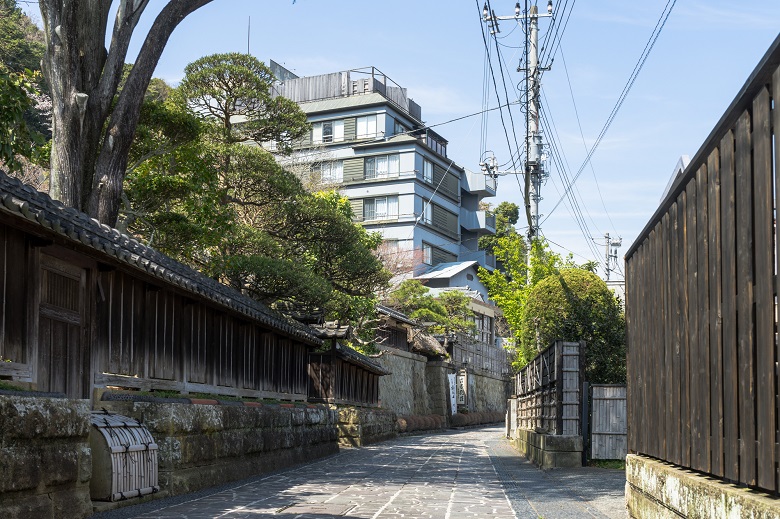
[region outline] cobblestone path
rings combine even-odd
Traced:
[[[140,517],[148,519],[210,519],[214,518],[241,519],[263,517],[321,519],[333,517],[360,518],[530,518],[537,519],[626,517],[622,494],[625,480],[622,472],[588,468],[542,472],[517,455],[503,438],[503,428],[491,427],[424,436],[412,436],[363,448],[344,450],[338,455],[266,476],[261,476],[202,497],[182,496],[98,515],[105,518]]]

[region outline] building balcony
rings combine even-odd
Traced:
[[[486,211],[471,211],[461,208],[460,215],[460,226],[467,231],[477,232],[481,234],[494,234],[496,230],[495,227],[495,216],[492,215],[488,215]]]
[[[495,256],[492,255],[483,250],[471,251],[462,248],[458,259],[460,261],[476,261],[485,268],[492,271],[496,266]]]
[[[465,169],[463,177],[463,189],[468,192],[478,195],[481,197],[496,196],[496,179],[482,173],[475,173]]]

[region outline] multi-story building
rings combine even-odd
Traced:
[[[400,270],[407,266],[416,273],[424,272],[428,267],[442,263],[473,260],[489,269],[494,267],[494,258],[477,248],[479,236],[495,233],[495,220],[478,206],[482,198],[496,196],[496,181],[480,173],[472,173],[448,158],[446,139],[423,124],[420,106],[407,96],[407,92],[374,67],[308,77],[298,77],[271,61],[271,66],[281,81],[276,92],[298,103],[312,125],[312,131],[299,145],[293,159],[299,167],[303,164],[309,174],[324,184],[336,186],[350,201],[356,218],[370,231],[379,231],[384,238],[383,253],[391,258],[395,257]]]

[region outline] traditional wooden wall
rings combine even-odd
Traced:
[[[780,126],[780,40],[779,36],[741,91],[626,255],[628,344],[628,451],[651,456],[724,479],[778,492],[778,416],[780,412],[777,327],[777,267],[780,256],[776,222],[780,185],[776,153]]]

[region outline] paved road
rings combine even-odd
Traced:
[[[224,487],[220,490],[176,497],[96,515],[95,518],[108,519],[138,517],[149,519],[210,519],[214,518],[241,519],[269,516],[287,519],[362,518],[534,518],[626,518],[623,493],[626,480],[622,471],[588,468],[541,471],[517,455],[503,437],[503,428],[490,427],[423,436],[407,437],[364,448],[343,450],[338,455],[266,476],[262,476]]]

